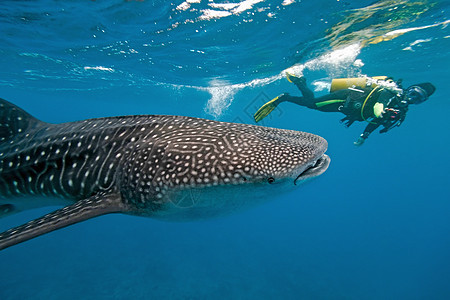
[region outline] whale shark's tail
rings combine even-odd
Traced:
[[[0,98],[0,143],[1,143],[19,134],[37,126],[44,124],[45,123],[32,116],[24,110],[5,100]]]

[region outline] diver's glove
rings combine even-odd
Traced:
[[[360,146],[363,145],[365,141],[367,138],[368,137],[364,134],[360,134],[362,135],[358,138],[358,140],[354,142],[355,147],[356,146]]]
[[[355,147],[356,146],[360,146],[364,144],[365,140],[364,138],[360,137],[359,137],[357,141],[354,142]]]
[[[258,110],[254,115],[254,118],[256,122],[260,121],[270,114],[281,102],[286,101],[286,98],[290,95],[286,93],[281,95],[280,95],[271,100],[266,103],[260,108]]]
[[[344,118],[340,120],[340,123],[344,124],[344,126],[348,128],[349,127],[353,124],[355,120],[351,118],[348,116],[344,117]]]

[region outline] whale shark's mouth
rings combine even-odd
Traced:
[[[316,177],[320,175],[325,172],[329,165],[330,161],[330,159],[328,155],[324,154],[322,156],[311,165],[306,168],[303,172],[298,175],[294,181],[295,186],[299,180],[302,181],[306,179]]]

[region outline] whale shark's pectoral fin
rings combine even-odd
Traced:
[[[75,203],[55,211],[44,216],[17,227],[8,230],[0,234],[0,250],[28,240],[41,235],[79,222],[102,215],[111,213],[127,211],[127,206],[123,202],[119,193],[99,193],[89,198],[78,201]]]

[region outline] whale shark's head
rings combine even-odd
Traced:
[[[133,178],[125,181],[132,185],[128,189],[129,198],[139,199],[141,203],[138,214],[157,216],[172,219],[180,219],[212,216],[253,204],[295,187],[304,181],[319,176],[327,169],[330,159],[325,153],[327,146],[326,140],[316,135],[303,132],[241,124],[227,123],[203,120],[196,122],[190,122],[171,126],[170,133],[165,133],[165,141],[144,150],[140,148],[139,153],[130,156],[136,161],[145,161],[138,174],[134,174]]]

